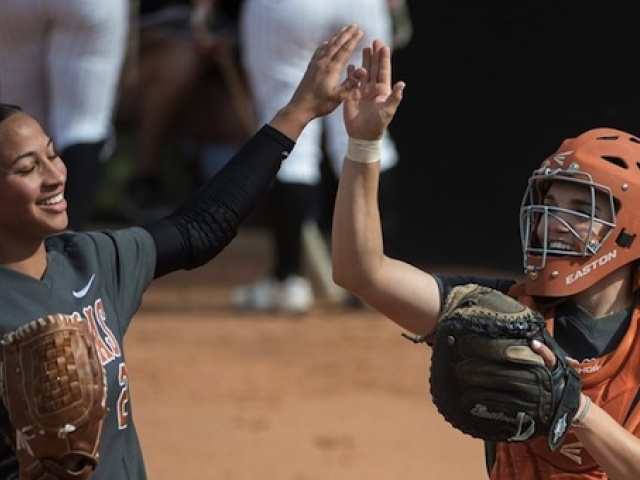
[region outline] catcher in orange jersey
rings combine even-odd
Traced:
[[[385,255],[376,195],[380,170],[378,141],[394,114],[365,118],[356,101],[344,103],[346,128],[351,139],[340,179],[333,221],[332,250],[335,281],[406,330],[426,339],[435,337],[445,298],[455,286],[476,283],[505,293],[541,313],[547,330],[566,355],[557,356],[541,341],[524,342],[552,374],[561,357],[572,365],[580,377],[575,409],[561,428],[567,434],[557,448],[550,449],[544,436],[486,442],[487,471],[491,479],[640,479],[640,304],[638,260],[640,256],[640,137],[611,128],[595,128],[567,140],[530,175],[519,215],[525,277],[521,283],[512,279],[435,275]],[[483,418],[499,420],[501,411],[489,408],[496,392],[504,397],[505,385],[499,377],[484,393]],[[381,102],[392,92],[390,82],[385,90],[375,92]]]

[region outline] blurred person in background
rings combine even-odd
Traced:
[[[320,40],[334,33],[345,23],[357,22],[365,33],[365,44],[376,38],[391,46],[396,38],[399,47],[406,46],[411,36],[412,28],[405,1],[371,0],[326,0],[319,2],[312,0],[243,0],[239,17],[240,50],[259,125],[272,116],[284,99],[291,95],[299,78],[303,75],[307,58]],[[321,181],[321,161],[326,157],[334,175],[339,175],[347,140],[342,118],[342,108],[308,125],[298,141],[297,148],[280,171],[266,198],[265,206],[272,251],[271,264],[265,277],[233,291],[231,301],[236,309],[265,312],[306,313],[315,303],[312,284],[304,273],[303,232],[310,219],[315,225],[314,212],[319,197]],[[398,159],[396,147],[387,131],[382,140],[382,161],[381,202],[387,235],[391,234],[395,221],[392,207],[395,169]],[[359,53],[349,62],[357,65],[360,61]],[[330,257],[326,255],[326,270],[330,270]],[[316,242],[314,248],[325,248]]]
[[[137,146],[131,177],[125,188],[124,216],[131,221],[138,222],[162,216],[171,210],[170,189],[162,169],[163,149],[176,140],[186,169],[192,170],[194,183],[199,184],[217,172],[233,155],[237,149],[254,133],[251,103],[237,59],[236,25],[233,16],[235,11],[232,2],[212,0],[138,0],[136,51],[131,57],[131,75],[122,79],[117,117],[119,128],[133,128]]]

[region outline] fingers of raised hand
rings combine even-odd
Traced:
[[[329,40],[323,42],[316,50],[316,55],[327,57],[332,60],[336,60],[340,62],[345,62],[353,52],[355,48],[362,38],[364,34],[357,24],[352,24],[344,27]]]
[[[369,81],[371,75],[372,59],[372,51],[371,47],[365,47],[362,51],[362,67],[366,72],[366,77],[362,81]]]
[[[366,80],[367,76],[367,72],[362,68],[357,68],[353,65],[348,65],[347,70],[347,75],[345,79],[342,84],[344,88],[348,91],[356,90],[360,87],[362,82]]]
[[[348,90],[352,90],[356,89],[360,86],[360,82],[355,75],[349,74],[351,75],[348,75],[343,83],[344,87]]]
[[[403,93],[406,86],[405,82],[399,81],[394,84],[392,88],[392,93],[387,101],[392,105],[391,110],[394,115],[396,111],[403,99]]]
[[[369,81],[372,83],[384,83],[390,85],[391,79],[391,55],[389,47],[379,40],[374,40],[373,44],[367,51],[363,60],[368,66],[367,68],[369,72]]]
[[[389,85],[391,81],[391,53],[389,47],[379,40],[374,40],[371,46],[363,48],[362,53],[362,68],[368,73],[365,81],[371,84],[383,83]]]

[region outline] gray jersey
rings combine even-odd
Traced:
[[[97,334],[96,346],[106,371],[108,384],[107,403],[108,411],[103,429],[100,448],[100,462],[91,480],[110,480],[145,479],[146,475],[139,443],[133,423],[130,394],[123,344],[123,338],[134,314],[140,306],[143,294],[152,281],[155,268],[156,252],[154,241],[147,231],[138,227],[103,232],[63,233],[46,239],[48,265],[44,276],[40,281],[0,265],[0,300],[1,310],[0,335],[11,331],[32,320],[51,313],[65,313],[85,318]],[[17,478],[17,463],[11,450],[0,441],[0,479]],[[6,409],[0,405],[0,425],[3,430],[9,428]]]

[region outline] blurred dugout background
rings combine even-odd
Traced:
[[[520,272],[518,209],[527,178],[543,158],[554,151],[563,139],[588,128],[607,125],[640,134],[640,88],[635,80],[637,39],[632,36],[633,5],[619,9],[588,6],[580,2],[487,2],[439,0],[424,3],[417,0],[408,0],[414,26],[412,42],[394,55],[394,78],[406,81],[405,99],[391,127],[400,152],[398,214],[401,233],[388,248],[390,253],[419,265],[468,265]],[[111,162],[99,196],[98,221],[118,221],[117,204],[130,171],[130,155],[135,154],[133,130],[120,128],[118,152]],[[194,186],[187,164],[175,157],[181,153],[169,144],[163,154],[163,168],[172,185],[171,194],[179,200]],[[258,207],[247,226],[261,227],[261,213]],[[328,177],[326,182],[329,211],[334,180]]]

